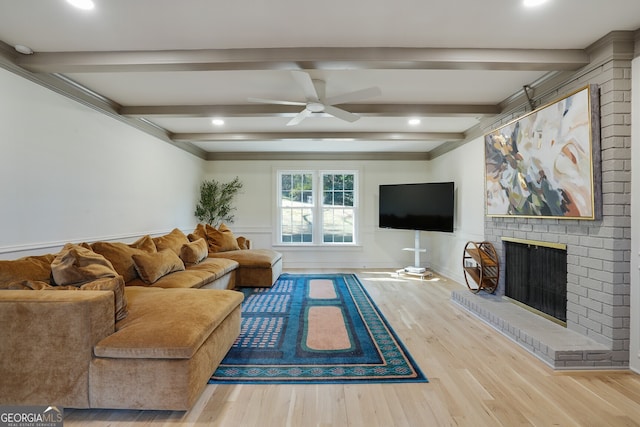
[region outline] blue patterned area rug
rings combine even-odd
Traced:
[[[211,378],[209,384],[234,383],[252,384],[259,383],[332,383],[395,382],[428,382],[426,378],[370,297],[356,276],[352,274],[282,274],[272,288],[244,288],[245,299],[242,306],[241,334]]]

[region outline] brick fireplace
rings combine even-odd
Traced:
[[[600,134],[596,140],[601,145],[594,150],[594,167],[599,167],[601,172],[600,189],[596,207],[601,209],[594,220],[584,220],[520,217],[484,217],[484,240],[491,242],[498,252],[501,272],[505,271],[505,254],[503,239],[531,240],[566,245],[566,328],[516,307],[526,315],[514,310],[514,304],[504,302],[506,274],[502,274],[495,295],[479,293],[477,297],[469,292],[456,292],[451,299],[467,308],[553,366],[559,368],[578,368],[627,367],[629,363],[630,307],[631,212],[630,208],[631,178],[631,114],[630,77],[635,41],[633,34],[611,33],[587,49],[592,62],[569,78],[553,82],[547,88],[537,90],[544,95],[537,99],[541,106],[587,84],[596,84],[600,92]],[[484,131],[489,131],[527,113],[526,104],[513,101],[498,119],[483,124]]]

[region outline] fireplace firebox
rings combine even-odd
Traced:
[[[505,288],[505,296],[538,312],[566,326],[567,280],[567,254],[566,245],[537,241],[503,238],[505,261],[504,266]]]

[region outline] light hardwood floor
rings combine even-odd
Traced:
[[[451,289],[461,289],[461,285],[443,278],[428,280],[397,278],[389,271],[368,271],[357,272],[365,287],[430,381],[418,384],[298,385],[208,385],[195,406],[187,412],[100,410],[66,410],[64,426],[294,426],[474,426],[640,426],[640,375],[623,371],[555,372],[526,351],[450,301]]]

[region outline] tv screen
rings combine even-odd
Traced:
[[[397,184],[389,185],[379,185],[379,227],[384,228],[433,231],[454,232],[454,182],[439,182],[437,183]]]

